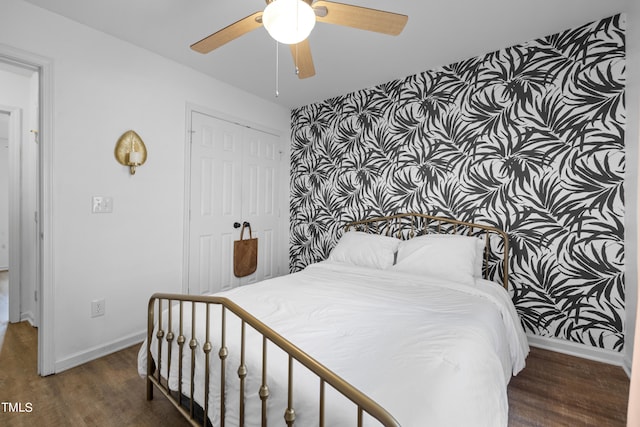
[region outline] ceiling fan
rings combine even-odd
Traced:
[[[334,24],[391,35],[397,35],[401,33],[408,19],[406,15],[357,6],[321,0],[266,0],[267,5],[264,11],[254,13],[214,33],[191,45],[191,49],[197,52],[205,54],[231,41],[264,25],[271,37],[283,44],[289,44],[295,62],[298,77],[302,79],[314,76],[315,70],[309,44],[307,38],[316,22],[320,22]]]

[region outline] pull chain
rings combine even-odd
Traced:
[[[297,75],[299,74],[298,61],[298,43],[296,43],[295,48],[295,74]],[[296,2],[296,31],[298,34],[299,30],[299,8],[300,2]]]
[[[280,43],[276,41],[276,65],[275,88],[275,96],[279,98],[279,45]],[[295,46],[294,58],[295,72],[296,76],[300,75],[299,74],[298,59],[298,42]],[[299,2],[296,2],[296,31],[299,31]]]
[[[276,41],[276,66],[275,87],[275,96],[279,98],[279,42]]]

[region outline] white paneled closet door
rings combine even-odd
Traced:
[[[279,140],[276,136],[204,114],[193,110],[191,118],[190,201],[187,289],[190,294],[203,294],[216,292],[275,276],[277,263],[278,215],[277,203]],[[258,269],[253,275],[238,279],[233,273],[233,241],[239,239],[240,229],[234,228],[234,223],[246,222],[251,224],[253,236],[258,238]]]

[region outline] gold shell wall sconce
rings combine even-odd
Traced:
[[[129,130],[122,135],[118,140],[115,149],[115,157],[119,163],[125,166],[129,166],[131,175],[134,175],[136,171],[136,167],[143,165],[147,158],[147,152],[146,147],[140,136],[134,130]]]

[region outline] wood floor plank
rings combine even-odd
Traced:
[[[12,414],[0,411],[0,425],[13,427],[54,426],[187,426],[188,424],[177,411],[159,392],[151,403],[145,399],[145,382],[137,375],[137,345],[55,375],[43,378],[36,375],[36,357],[37,331],[25,322],[8,326],[0,353],[0,402],[32,402],[32,413]],[[629,380],[622,368],[540,349],[532,348],[525,370],[511,380],[508,390],[510,408],[509,427],[542,427],[573,426],[621,427],[625,425]]]
[[[158,393],[152,402],[146,402],[145,381],[137,375],[137,351],[139,346],[135,346],[52,376],[42,377],[37,376],[36,346],[37,342],[37,330],[23,322],[9,325],[0,354],[0,402],[32,402],[33,408],[32,413],[9,413],[0,411],[0,425],[16,427],[51,426],[183,426],[189,425],[168,401]]]
[[[570,356],[564,354],[532,348],[526,367],[518,376],[512,378],[508,389],[510,408],[510,426],[625,426],[627,402],[629,389],[629,379],[621,367]]]

